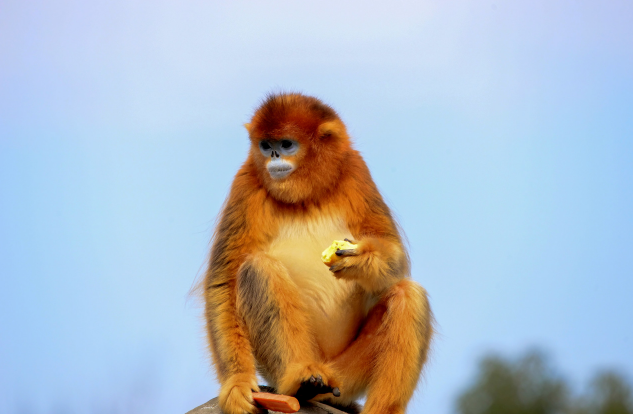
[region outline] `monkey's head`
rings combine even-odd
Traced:
[[[250,159],[254,164],[256,173],[266,189],[274,198],[287,203],[294,203],[309,200],[316,200],[334,187],[341,173],[344,162],[351,148],[349,139],[344,125],[334,110],[316,98],[294,93],[288,94],[270,94],[256,111],[250,123],[245,125],[249,133],[251,142]]]

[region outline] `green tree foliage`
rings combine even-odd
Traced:
[[[553,414],[562,412],[566,401],[567,389],[563,381],[555,375],[548,366],[543,355],[533,351],[514,363],[495,356],[486,357],[480,362],[479,371],[475,384],[468,390],[462,394],[458,401],[458,411],[462,414]]]
[[[614,372],[605,371],[597,374],[591,382],[587,394],[576,399],[571,405],[570,414],[633,414],[633,402],[631,386],[627,382],[623,376]]]
[[[586,393],[577,397],[572,396],[569,387],[561,376],[552,368],[547,359],[542,353],[533,351],[516,360],[509,360],[496,356],[488,356],[481,360],[474,383],[459,396],[456,406],[458,413],[463,414],[633,414],[633,402],[631,386],[622,375],[611,371],[599,372],[591,382]]]

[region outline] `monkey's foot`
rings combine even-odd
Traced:
[[[336,397],[340,397],[340,391],[338,387],[332,387],[324,383],[321,375],[316,376],[318,377],[311,376],[308,381],[302,382],[300,387],[295,396],[299,400],[305,401],[310,400],[320,394],[325,394],[332,393]]]
[[[228,414],[254,414],[259,412],[258,408],[255,404],[252,395],[252,391],[259,391],[256,376],[247,374],[235,374],[228,378],[222,385],[219,397],[219,404],[223,411]]]
[[[331,393],[336,396],[341,395],[334,380],[332,380],[332,372],[329,366],[321,364],[303,364],[295,363],[289,365],[279,384],[278,391],[283,394],[290,395],[294,395],[298,399],[306,401],[313,398],[317,395]]]

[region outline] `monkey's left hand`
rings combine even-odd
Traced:
[[[393,284],[406,272],[407,260],[401,247],[392,241],[381,238],[373,237],[364,239],[353,243],[358,245],[355,249],[339,250],[335,254],[341,258],[328,269],[339,279],[356,280],[368,291],[378,291]]]
[[[357,267],[362,263],[359,257],[364,253],[359,244],[355,249],[337,250],[335,254],[342,258],[336,261],[329,269],[338,278],[343,278],[351,276],[347,270],[354,269],[352,268]],[[349,241],[348,238],[344,240]],[[352,244],[358,244],[357,242]]]
[[[357,245],[357,247],[353,249],[336,250],[335,255],[342,259],[340,259],[335,261],[328,269],[333,272],[337,278],[341,278],[342,274],[337,274],[337,272],[340,272],[346,268],[351,264],[346,258],[348,257],[357,256],[360,254],[358,243],[347,238],[343,240],[351,244]]]

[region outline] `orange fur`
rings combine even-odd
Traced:
[[[345,126],[333,109],[314,98],[298,94],[270,95],[246,125],[252,145],[247,160],[237,173],[215,232],[208,269],[203,283],[209,342],[221,387],[220,406],[228,414],[256,413],[251,392],[257,391],[256,370],[281,393],[294,394],[309,377],[320,375],[328,386],[340,388],[341,397],[324,394],[317,398],[348,404],[363,393],[369,392],[363,413],[403,413],[416,385],[426,357],[432,335],[432,317],[424,289],[410,280],[408,257],[395,223],[359,153],[352,148]],[[267,158],[260,152],[259,141],[278,142],[283,139],[298,141],[299,151],[284,158],[297,167],[288,177],[273,180],[266,167]],[[352,238],[359,245],[328,270],[320,261],[320,253],[333,239]]]

